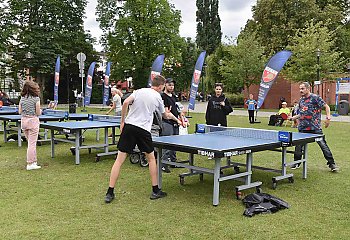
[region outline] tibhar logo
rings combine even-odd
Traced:
[[[241,155],[249,153],[251,153],[251,150],[244,150],[242,151],[237,151],[225,152],[224,155],[225,157],[229,157],[234,156]]]
[[[198,155],[206,156],[209,157],[213,158],[214,156],[214,152],[211,152],[202,150],[198,150]]]

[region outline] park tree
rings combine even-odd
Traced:
[[[225,78],[224,82],[226,89],[232,92],[239,92],[244,88],[248,89],[253,84],[258,84],[261,78],[261,74],[263,70],[266,59],[264,55],[264,49],[256,39],[256,36],[253,34],[242,34],[238,38],[236,42],[230,45],[226,46],[227,53],[222,60],[221,66],[219,68],[219,73]]]
[[[343,59],[340,52],[338,52],[335,43],[335,30],[333,31],[329,30],[328,27],[321,22],[313,23],[312,21],[306,24],[306,29],[298,30],[288,47],[293,53],[286,70],[286,76],[289,80],[297,82],[305,81],[309,81],[312,86],[314,85],[314,81],[317,80],[317,75],[318,69],[320,74],[320,80],[329,78],[331,73],[339,71],[344,64]],[[318,50],[320,51],[319,64],[316,54]]]
[[[180,44],[179,49],[181,49],[180,55],[179,57],[170,59],[168,57],[165,61],[165,66],[163,72],[164,76],[171,77],[176,80],[176,91],[180,91],[189,90],[195,65],[199,52],[194,41],[190,38],[182,38]]]
[[[148,1],[140,0],[118,1],[104,0],[98,0],[97,13],[100,26],[103,31],[103,43],[108,53],[109,60],[115,63],[112,69],[111,78],[120,79],[124,77],[124,71],[128,71],[133,78],[134,87],[138,88],[146,86],[150,72],[150,68],[157,55],[161,54],[165,54],[166,58],[170,59],[170,64],[176,63],[181,57],[180,53],[181,51],[180,47],[182,41],[179,35],[179,29],[181,18],[180,11],[176,10],[172,4],[169,4],[167,0],[150,0]]]
[[[196,13],[197,29],[197,33],[196,42],[199,48],[207,51],[208,55],[212,54],[219,45],[220,47],[222,35],[220,21],[221,21],[219,16],[218,9],[219,0],[196,0],[197,11]]]
[[[56,57],[61,55],[61,71],[67,72],[73,61],[77,53],[83,51],[88,57],[87,62],[91,61],[95,59],[92,43],[93,41],[90,35],[84,32],[83,25],[84,10],[87,4],[86,0],[62,1],[48,0],[44,1],[38,0],[7,0],[8,11],[4,16],[8,25],[7,26],[10,32],[8,39],[7,50],[11,53],[12,57],[11,66],[14,72],[19,72],[26,68],[42,88],[41,92],[46,94],[45,98],[50,96],[51,91],[45,90],[46,86],[49,86],[52,81]],[[60,79],[65,78],[66,74],[62,74]]]
[[[248,28],[256,30],[257,36],[264,47],[267,55],[270,55],[285,48],[289,44],[291,39],[299,29],[305,29],[305,23],[312,20],[315,22],[327,22],[330,29],[335,30],[342,22],[344,20],[345,8],[339,7],[337,1],[293,0],[287,1],[283,0],[261,0],[252,8],[253,14],[253,20]],[[257,26],[251,26],[255,24]]]

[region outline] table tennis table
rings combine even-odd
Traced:
[[[1,107],[0,108],[0,115],[7,115],[14,114],[18,114],[18,108],[16,107],[7,106],[3,106]]]
[[[88,119],[88,114],[69,114],[68,111],[58,110],[45,109],[39,117],[40,122],[56,121],[71,120],[81,121],[82,120]],[[3,132],[4,142],[8,142],[7,140],[7,136],[10,131],[10,130],[16,129],[17,131],[18,146],[21,147],[22,143],[21,139],[22,133],[20,125],[21,119],[21,115],[0,115],[0,121],[3,121]],[[43,141],[47,141],[47,133],[45,130],[44,134],[44,138]],[[15,126],[11,126],[11,129],[9,128],[8,123],[12,123],[11,122],[15,123]],[[38,140],[39,143],[42,140]]]
[[[115,145],[115,128],[120,127],[120,117],[118,116],[103,115],[93,114],[89,114],[88,121],[82,121],[72,122],[74,121],[66,122],[55,122],[41,123],[40,127],[45,129],[49,129],[51,133],[51,157],[54,158],[54,150],[55,142],[62,142],[73,143],[74,145],[75,162],[77,165],[80,164],[80,149],[89,149],[89,151],[93,148],[103,148],[105,155],[111,154],[115,154],[115,152],[109,152],[108,131],[109,128],[113,128],[112,133],[113,145]],[[82,139],[84,132],[89,129],[104,129],[104,144],[86,145],[82,145]],[[74,141],[55,137],[55,131],[59,131],[68,134],[73,134],[75,137]]]
[[[242,190],[256,188],[257,192],[261,191],[260,185],[263,183],[259,181],[252,182],[252,169],[256,167],[263,170],[274,171],[282,175],[273,178],[274,184],[283,179],[289,179],[290,183],[294,181],[293,174],[287,174],[287,167],[297,163],[303,163],[303,178],[307,178],[307,159],[308,151],[307,144],[312,142],[319,141],[323,136],[319,134],[295,133],[289,134],[291,137],[287,145],[279,139],[279,131],[244,128],[230,128],[205,125],[203,133],[198,133],[186,135],[166,136],[157,137],[153,138],[154,145],[157,149],[158,175],[159,187],[162,188],[162,164],[166,164],[189,169],[189,172],[179,175],[180,179],[180,184],[184,184],[184,178],[188,176],[199,175],[202,181],[204,172],[205,173],[214,175],[213,182],[213,198],[212,202],[215,207],[219,204],[219,188],[220,182],[233,179],[243,181],[244,185],[236,186],[236,195],[238,199]],[[267,150],[279,150],[282,154],[282,160],[281,169],[271,169],[255,166],[253,166],[253,153]],[[161,159],[163,149],[168,149],[182,152],[189,153],[189,159],[188,164],[168,161]],[[287,162],[286,156],[288,147],[295,145],[304,145],[303,158],[297,161]],[[209,161],[214,161],[214,168],[207,168],[194,165],[194,154],[207,157]],[[236,171],[241,166],[245,166],[245,172],[234,171],[231,175],[220,176],[220,170],[233,167]],[[246,159],[245,164],[232,162],[232,157],[246,154]],[[222,165],[223,159],[226,159],[226,164]]]

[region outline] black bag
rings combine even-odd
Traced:
[[[250,217],[254,216],[255,214],[259,214],[263,213],[265,214],[270,213],[274,213],[278,211],[279,210],[276,206],[269,202],[264,202],[262,203],[253,205],[245,210],[243,214],[244,215]]]
[[[246,207],[246,209],[243,214],[244,215],[250,217],[254,216],[255,214],[266,213],[274,213],[280,210],[281,209],[286,209],[290,207],[288,203],[283,200],[279,198],[266,193],[253,193],[248,195],[242,200]]]

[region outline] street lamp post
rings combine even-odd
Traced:
[[[319,85],[321,84],[320,81],[320,66],[319,68],[320,61],[320,57],[321,53],[320,49],[318,49],[316,50],[317,62],[317,80],[318,86],[317,91],[319,96]]]

